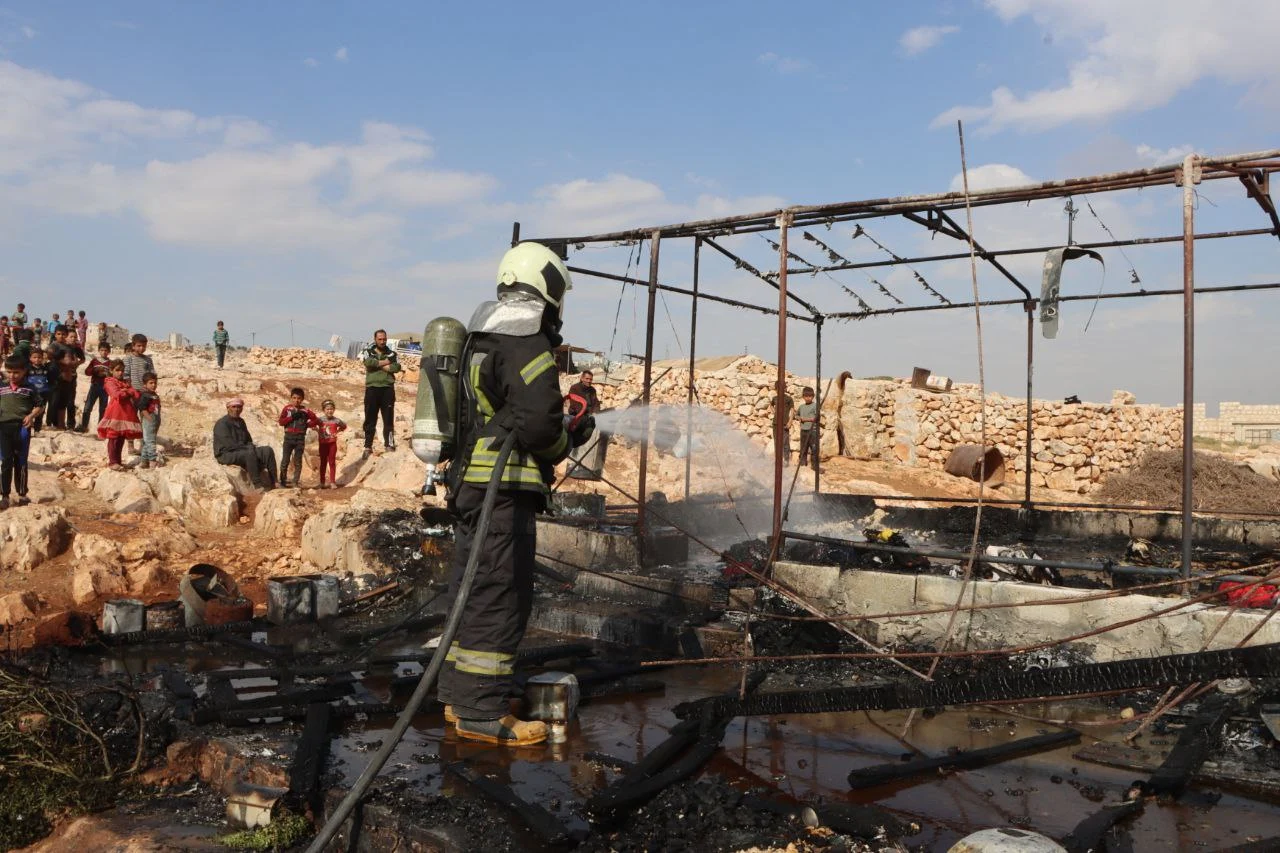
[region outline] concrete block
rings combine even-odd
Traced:
[[[810,602],[820,607],[824,604],[830,605],[832,591],[840,575],[840,568],[836,566],[822,566],[779,561],[774,564],[774,579],[790,588]]]
[[[905,612],[915,609],[917,575],[850,569],[842,572],[839,577],[836,586],[831,592],[831,601],[835,608],[841,612],[852,615],[892,612]]]
[[[570,566],[578,565],[590,568],[607,570],[639,568],[639,555],[635,535],[629,531],[622,532],[560,523],[540,517],[537,522],[538,552],[552,558],[551,566],[564,574],[575,574]],[[553,560],[564,560],[568,565],[558,563]]]
[[[1099,511],[1068,511],[1043,510],[1036,513],[1037,534],[1067,538],[1083,537],[1094,538],[1127,538],[1130,534],[1130,519],[1122,513]]]
[[[916,590],[916,603],[918,607],[939,606],[954,606],[961,592],[962,580],[946,577],[922,575],[917,577]],[[983,581],[973,581],[965,591],[960,607],[965,607],[971,604],[984,604],[990,601],[993,587],[1001,585],[1001,582]]]
[[[1154,540],[1180,539],[1182,527],[1180,516],[1167,513],[1135,513],[1128,515],[1130,532],[1130,537]]]
[[[1268,521],[1244,521],[1244,540],[1247,544],[1267,547],[1272,547],[1280,545],[1280,522]]]

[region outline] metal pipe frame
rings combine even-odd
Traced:
[[[650,238],[650,266],[647,304],[645,350],[642,397],[644,405],[643,423],[638,470],[637,547],[640,563],[644,564],[648,536],[647,521],[647,468],[650,439],[650,411],[655,312],[658,286],[659,254],[661,238],[659,231],[653,231]]]
[[[703,292],[696,293],[691,290],[669,285],[657,284],[656,289],[662,291],[676,293],[700,299],[758,312],[769,315],[778,315],[776,309]],[[642,280],[606,272],[571,265],[567,267],[571,273],[614,281],[634,286],[648,287],[650,283],[646,280]],[[807,322],[816,322],[814,317],[799,315],[791,315],[791,319]]]
[[[835,312],[824,315],[826,320],[858,320],[870,317],[909,313],[972,308],[976,303],[970,302],[933,305],[911,306],[892,309],[881,309],[868,312]],[[1059,302],[1069,302],[1171,296],[1183,296],[1183,288],[1174,289],[1131,291],[1113,293],[1059,296]],[[1232,285],[1195,288],[1193,293],[1200,294],[1261,291],[1280,289],[1280,281],[1245,285]],[[1021,299],[1002,299],[998,300],[983,300],[976,304],[982,307],[1023,306],[1028,300]],[[1034,298],[1030,302],[1038,304],[1039,300]]]
[[[968,194],[973,206],[1014,203],[1086,193],[1174,185],[1181,163],[1144,169],[1124,171],[1019,186],[974,191]],[[571,245],[648,239],[656,230],[662,238],[722,235],[745,232],[741,229],[776,230],[779,209],[741,215],[665,225],[656,228],[636,229],[588,235],[542,239],[537,242]],[[784,210],[791,215],[791,227],[824,224],[835,217],[850,214],[881,216],[887,213],[925,212],[932,208],[950,210],[965,207],[965,194],[960,192],[941,193],[791,207]],[[1240,170],[1253,170],[1266,174],[1280,170],[1280,149],[1200,159],[1204,180],[1236,179]]]
[[[849,262],[819,267],[802,267],[788,269],[791,275],[813,275],[823,273],[969,259],[969,252],[861,262]],[[1071,244],[1077,248],[1096,249],[1179,243],[1184,242],[1185,236],[1180,234],[1167,236]],[[1252,236],[1280,236],[1280,228],[1274,227],[1203,233],[1195,235],[1195,240],[1208,240]],[[996,250],[978,250],[976,254],[985,260],[1001,257],[1044,253],[1060,245]]]
[[[1000,256],[1043,252],[1058,246],[990,251],[974,243],[975,252],[1021,290],[1024,298],[903,307],[857,312],[824,313],[787,289],[788,274],[805,274],[966,258],[962,253],[790,270],[787,243],[788,229],[899,215],[956,239],[970,239],[946,212],[950,210],[1161,186],[1182,186],[1184,197],[1183,237],[1138,238],[1081,245],[1083,249],[1183,242],[1184,280],[1182,289],[1059,297],[1061,302],[1182,295],[1184,300],[1183,487],[1183,573],[1190,572],[1191,510],[1193,505],[1194,295],[1198,294],[1280,289],[1280,282],[1203,288],[1194,287],[1194,240],[1260,235],[1280,236],[1280,220],[1269,194],[1269,175],[1280,170],[1280,148],[1263,151],[1205,158],[1189,155],[1182,163],[1021,186],[791,207],[736,216],[575,237],[539,240],[566,250],[592,243],[651,241],[649,282],[580,267],[569,267],[574,273],[648,287],[644,390],[646,433],[641,444],[639,526],[643,556],[650,389],[656,293],[660,290],[691,296],[695,300],[702,299],[778,316],[778,371],[775,413],[775,475],[773,533],[775,543],[782,537],[781,448],[781,410],[786,391],[785,376],[787,321],[791,317],[816,324],[817,362],[821,371],[821,326],[826,319],[860,319],[901,313],[1021,304],[1028,315],[1026,453],[1030,456],[1034,327],[1032,315],[1038,302],[1024,285],[995,259]],[[1271,227],[1195,235],[1193,217],[1194,183],[1226,179],[1237,179],[1270,220]],[[778,309],[700,292],[697,284],[698,250],[703,241],[778,291]],[[693,291],[658,283],[658,247],[662,238],[695,237],[695,286]],[[778,273],[768,276],[714,241],[713,237],[779,230],[780,234]],[[1024,507],[1033,509],[1030,458],[1026,460]],[[811,316],[788,315],[788,299],[803,307]],[[697,327],[691,328],[690,395],[693,389],[693,340]],[[513,227],[513,242],[519,239],[519,223]]]
[[[703,239],[705,244],[734,262],[736,267],[743,269],[776,290],[781,290],[782,286],[780,281],[776,281],[760,271],[744,259],[724,247],[708,236]],[[819,312],[812,304],[793,293],[789,293],[788,298],[816,316]],[[786,255],[782,255],[779,266],[780,270],[786,268],[788,259]]]
[[[778,282],[779,305],[778,312],[777,371],[775,385],[774,410],[774,472],[772,518],[772,541],[777,547],[781,546],[783,495],[784,434],[789,429],[786,420],[789,412],[785,402],[787,398],[786,375],[788,295],[788,279],[786,271],[787,251],[790,222],[790,215],[784,212],[780,217],[779,255],[780,259]]]
[[[692,285],[693,300],[691,305],[690,324],[689,369],[687,388],[687,412],[685,442],[685,501],[691,496],[691,474],[693,450],[692,432],[695,391],[695,376],[697,316],[700,268],[700,254],[702,238],[694,237]]]
[[[1196,154],[1187,154],[1180,173],[1183,190],[1183,304],[1184,310],[1183,337],[1183,464],[1181,497],[1182,503],[1182,569],[1184,578],[1190,577],[1191,568],[1194,447],[1193,424],[1194,382],[1194,221],[1195,191],[1200,166]]]

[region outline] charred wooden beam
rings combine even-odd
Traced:
[[[1147,784],[1150,792],[1160,796],[1168,796],[1176,798],[1182,794],[1192,777],[1201,768],[1230,713],[1232,704],[1219,697],[1215,697],[1206,701],[1200,711],[1184,728],[1175,745],[1161,766],[1150,778]]]
[[[1028,754],[1050,750],[1064,745],[1078,743],[1081,737],[1078,731],[1066,730],[1043,735],[1039,735],[983,748],[934,757],[923,757],[904,762],[877,765],[855,769],[847,776],[850,787],[856,789],[869,788],[909,779],[932,772],[978,768]]]
[[[463,780],[490,798],[513,811],[535,832],[548,844],[553,846],[564,844],[569,840],[569,834],[564,825],[549,812],[541,807],[523,800],[509,787],[480,774],[462,762],[445,764],[445,770]]]
[[[289,772],[289,794],[294,801],[310,807],[317,812],[320,805],[318,799],[318,784],[330,747],[330,730],[333,719],[333,707],[327,703],[319,702],[308,706],[303,731],[296,748]]]
[[[978,677],[941,679],[931,682],[895,682],[820,690],[781,691],[759,694],[740,700],[735,697],[711,697],[677,705],[673,712],[682,719],[696,718],[708,713],[714,717],[817,713],[859,710],[888,710],[970,704],[984,702],[1069,696],[1095,692],[1145,689],[1210,681],[1229,677],[1250,678],[1271,677],[1280,671],[1280,643],[1258,646],[1034,670],[1021,673],[1000,673]]]

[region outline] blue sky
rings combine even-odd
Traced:
[[[0,12],[0,301],[8,311],[19,298],[40,315],[72,306],[157,336],[176,330],[200,340],[223,318],[238,342],[289,343],[324,345],[332,334],[364,338],[373,327],[418,328],[438,313],[464,316],[484,298],[515,218],[527,236],[600,231],[800,204],[948,190],[960,171],[954,119],[965,119],[971,177],[980,187],[1167,163],[1189,150],[1214,154],[1279,147],[1280,74],[1271,45],[1280,15],[1271,4],[1080,0],[955,0],[941,3],[806,3],[786,12],[764,3],[543,4],[343,3],[6,3]],[[1162,403],[1179,398],[1180,308],[1174,300],[1102,302],[1086,334],[1087,303],[1068,307],[1058,341],[1037,341],[1037,394],[1107,399],[1116,387]],[[917,363],[966,382],[978,378],[973,314],[956,311],[826,326],[824,373],[908,375]],[[1202,299],[1197,367],[1201,400],[1272,401],[1274,294]],[[566,330],[575,343],[619,353],[642,347],[643,303],[605,282],[580,279],[571,299]],[[1091,198],[1095,212],[1118,236],[1178,233],[1180,194],[1171,189]],[[1109,253],[1105,282],[1093,268],[1068,269],[1066,292],[1126,289],[1131,265],[1149,289],[1177,286],[1181,264],[1175,248]],[[1202,285],[1276,280],[1280,243],[1264,236],[1199,252]],[[976,236],[990,247],[1065,239],[1060,202],[975,216]],[[709,306],[702,313],[698,352],[776,354],[770,320]],[[986,377],[993,390],[1020,393],[1023,352],[1020,312],[984,313]],[[1198,218],[1204,230],[1262,226],[1262,214],[1226,185],[1203,188]],[[855,309],[842,284],[880,308],[888,305],[863,274],[794,281],[794,287],[830,311]],[[725,262],[707,260],[702,283],[711,291],[768,301],[771,291]],[[674,357],[687,351],[688,305],[673,298],[659,312],[657,353]],[[944,248],[907,224],[885,223],[872,234],[899,255]],[[967,262],[920,268],[931,284],[958,301],[970,292]],[[797,372],[812,372],[813,344],[808,324],[793,324],[788,357]],[[663,246],[663,280],[688,285],[690,246]],[[874,258],[879,250],[838,227],[822,238],[851,258]],[[621,273],[631,247],[583,252],[574,262]],[[903,269],[881,279],[908,304],[929,299]],[[729,242],[762,269],[775,265],[763,240],[743,237]],[[1096,218],[1086,211],[1077,221],[1077,239],[1106,239]],[[1009,295],[1009,284],[983,270],[978,283],[984,297]],[[1038,283],[1038,257],[1011,265],[1031,287]]]

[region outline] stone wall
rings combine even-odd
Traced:
[[[1181,447],[1182,408],[1150,405],[1080,403],[1034,400],[1032,406],[1032,486],[1072,492],[1091,492],[1107,474],[1128,469],[1146,452]],[[979,412],[981,407],[977,394],[966,392],[938,394],[906,388],[895,393],[893,457],[910,464],[940,469],[957,444],[980,444]],[[986,412],[987,445],[996,447],[1006,459],[1006,467],[1020,482],[1025,466],[1026,401],[988,394]]]
[[[835,456],[839,451],[836,420],[842,429],[845,455],[857,459],[893,461],[940,471],[956,445],[980,443],[978,387],[961,383],[945,394],[912,389],[908,380],[849,380],[841,388],[833,385],[824,405],[823,456]],[[1118,390],[1109,404],[1035,400],[1032,407],[1032,486],[1084,493],[1093,490],[1105,475],[1130,468],[1146,451],[1181,447],[1181,408],[1136,404],[1133,394]],[[701,361],[696,375],[700,403],[728,416],[766,452],[771,452],[775,366],[752,356]],[[1025,401],[996,394],[987,395],[987,443],[1002,451],[1010,477],[1021,483],[1024,467]],[[604,408],[624,406],[641,395],[642,367],[628,365],[597,384]],[[689,368],[662,362],[654,366],[653,400],[661,404],[684,406]],[[788,375],[788,391],[798,402],[802,385],[815,385],[813,379]],[[577,377],[564,376],[561,381],[566,389]],[[798,442],[798,430],[792,427],[791,441]]]
[[[306,348],[275,348],[258,346],[249,349],[244,358],[249,362],[272,365],[283,368],[319,373],[332,376],[345,375],[363,379],[365,370],[360,360],[347,358],[342,354],[325,350]],[[419,356],[399,354],[399,360],[405,372],[417,372]]]

